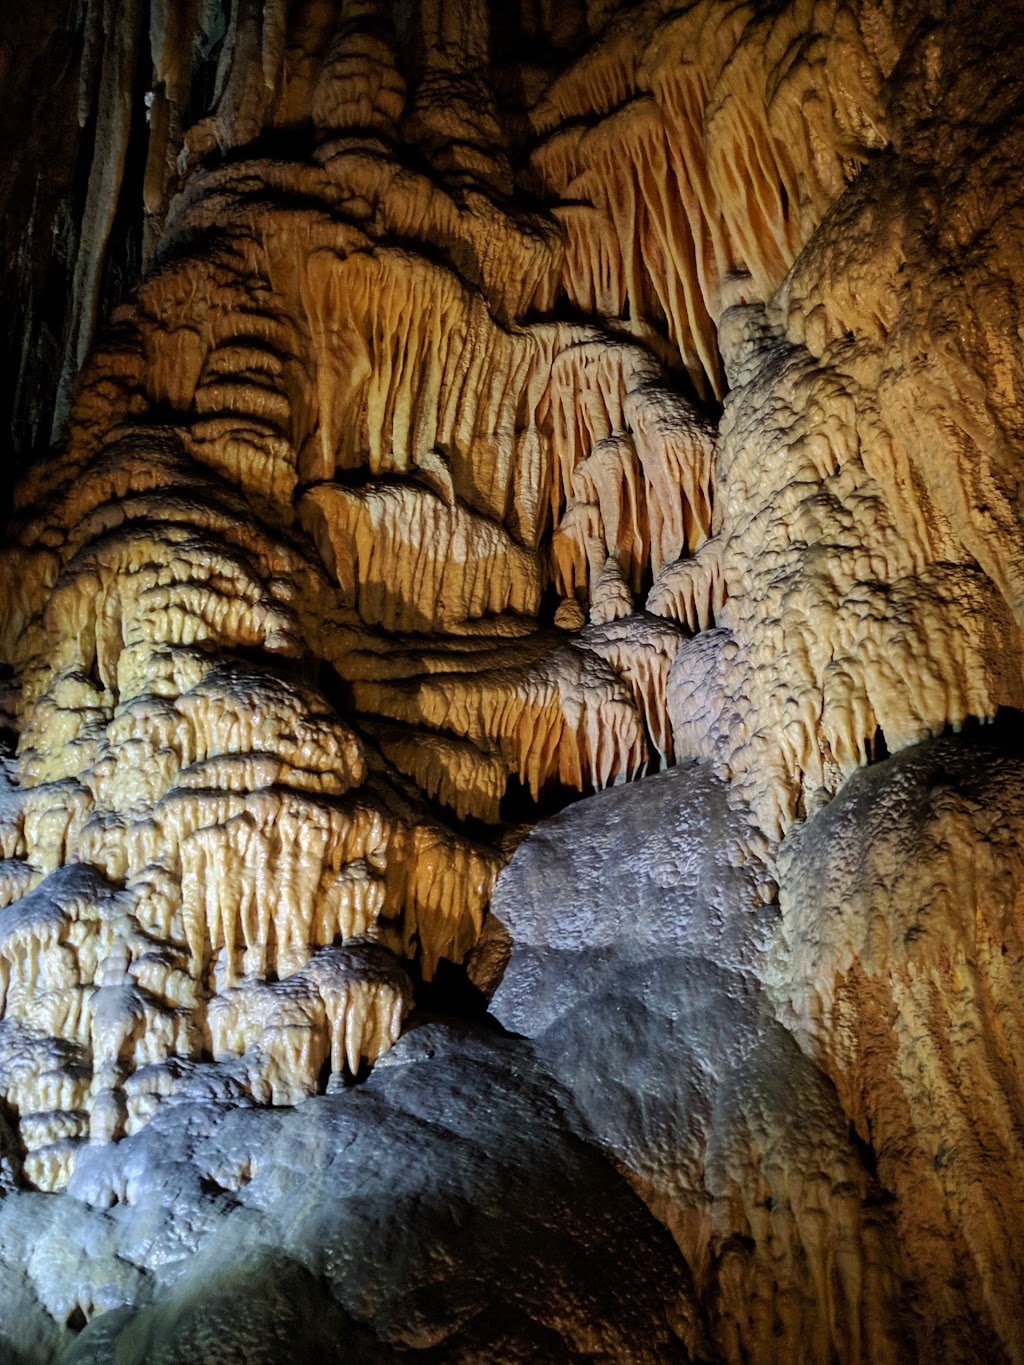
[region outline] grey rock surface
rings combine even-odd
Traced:
[[[101,1314],[65,1357],[74,1362],[268,1361],[389,1359],[391,1351],[447,1360],[584,1359],[685,1360],[671,1325],[690,1304],[689,1274],[673,1242],[606,1161],[569,1132],[551,1083],[521,1042],[430,1023],[413,1032],[365,1084],[284,1111],[191,1104],[167,1107],[137,1136],[83,1153],[67,1195],[14,1195],[0,1203],[3,1303],[9,1359],[30,1362],[54,1359],[65,1337],[54,1326]]]
[[[688,1344],[696,1356],[739,1358],[743,1342],[768,1341],[766,1359],[830,1359],[857,1340],[879,1358],[898,1356],[907,1338],[894,1284],[877,1273],[880,1261],[898,1268],[900,1259],[887,1214],[832,1083],[777,1020],[762,980],[764,958],[780,923],[766,847],[726,799],[726,787],[701,763],[687,763],[655,777],[582,801],[536,829],[518,850],[497,888],[493,910],[512,940],[508,965],[490,1008],[503,1025],[529,1035],[539,1062],[572,1097],[576,1129],[607,1154],[672,1231],[693,1273],[703,1313],[689,1324]]]
[[[16,1365],[288,1364],[301,1361],[710,1361],[737,1358],[760,1342],[751,1360],[916,1359],[958,1342],[959,1359],[1007,1355],[1003,1324],[972,1327],[951,1295],[945,1316],[924,1291],[922,1230],[934,1214],[967,1231],[964,1255],[999,1243],[999,1211],[977,1203],[969,1210],[943,1202],[943,1175],[931,1159],[895,1185],[887,1148],[872,1143],[892,1117],[842,1079],[868,1076],[875,1047],[825,1003],[798,1000],[795,1018],[823,1021],[818,1032],[793,1027],[804,962],[823,992],[842,964],[860,963],[858,1018],[876,1021],[883,994],[898,1032],[913,1044],[914,983],[972,979],[949,957],[992,897],[1003,906],[1021,883],[1019,760],[964,735],[931,742],[858,773],[828,809],[783,844],[771,865],[719,783],[700,763],[581,801],[538,828],[520,846],[502,877],[494,903],[507,958],[491,1017],[476,1022],[419,1018],[364,1082],[283,1110],[185,1094],[164,1106],[138,1135],[82,1149],[67,1193],[47,1196],[9,1187],[0,1199],[0,1345]],[[974,944],[984,948],[992,1000],[1020,958],[1013,924],[1005,916]],[[927,903],[925,889],[941,882],[945,858],[962,868],[964,847],[977,853],[979,874]],[[909,1113],[927,1117],[936,1086],[909,1084],[912,1053],[900,1062]],[[872,896],[894,903],[903,919],[885,954]],[[964,1130],[946,1165],[978,1157]],[[951,996],[950,1017],[967,1019],[964,993]],[[1017,1028],[1016,1015],[1001,1006],[998,1026]],[[976,1046],[961,1028],[964,1066]]]

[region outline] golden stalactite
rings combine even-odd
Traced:
[[[807,1360],[840,1358],[851,1321],[849,1358],[896,1359],[897,1333],[867,1320],[896,1296],[873,1238],[901,1228],[918,1288],[933,1256],[948,1299],[964,1208],[969,1253],[1008,1302],[1020,1257],[1008,1175],[980,1194],[935,1138],[946,1119],[968,1166],[1012,1143],[1022,1106],[1006,1058],[1019,1034],[1019,937],[986,883],[1016,905],[1016,856],[978,798],[937,785],[932,821],[906,814],[924,870],[886,852],[851,889],[804,832],[839,821],[878,758],[1022,710],[1021,272],[1020,128],[999,78],[971,106],[919,6],[872,0],[533,3],[500,21],[534,47],[502,81],[484,3],[247,0],[220,6],[152,0],[147,49],[139,8],[90,0],[85,12],[80,111],[93,133],[53,449],[21,481],[3,567],[1,720],[18,744],[0,770],[0,1115],[16,1125],[20,1179],[41,1191],[72,1185],[83,1152],[142,1136],[183,1098],[279,1108],[352,1083],[397,1042],[416,1002],[494,978],[506,943],[489,907],[528,824],[573,800],[675,767],[710,798],[643,883],[651,895],[686,885],[627,966],[690,927],[690,900],[711,905],[689,988],[733,971],[728,1008],[757,998],[766,1031],[684,1056],[705,1093],[678,1122],[704,1148],[643,1169],[609,1139],[600,1156],[664,1222],[705,1297],[675,1324],[692,1357],[769,1360],[807,1340]],[[133,137],[140,51],[150,80],[141,204],[143,276],[97,338],[103,269]],[[793,1167],[766,1116],[785,1085],[755,1069],[773,1029],[818,1079],[813,1120],[836,1112]],[[529,952],[580,953],[576,979],[542,1003],[551,1018],[604,971],[606,943],[553,906]],[[735,1044],[752,1079],[729,1129],[718,1106],[719,1054]],[[594,801],[593,859],[618,858],[614,793]],[[682,998],[663,1024],[666,1057],[692,1027]],[[905,911],[911,900],[936,912],[932,938]],[[996,1306],[990,1340],[1011,1341],[1010,1313]],[[620,910],[617,885],[601,890],[604,927]],[[649,1093],[628,1096],[645,1141]],[[915,1239],[912,1207],[919,1194],[931,1231]],[[987,873],[966,872],[983,831]],[[640,1035],[648,1005],[620,1010]],[[707,854],[697,815],[722,836]]]

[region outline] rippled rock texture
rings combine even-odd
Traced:
[[[1024,1360],[1024,1044],[1021,400],[1024,389],[1024,21],[1012,5],[860,0],[531,3],[357,0],[54,0],[0,29],[10,88],[5,204],[12,455],[24,464],[3,563],[0,821],[0,1344],[13,1361],[597,1360],[776,1361]]]

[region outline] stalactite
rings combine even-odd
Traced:
[[[157,1339],[127,1305],[177,1292],[171,1280],[223,1215],[260,1247],[266,1210],[297,1172],[329,1206],[303,1274],[344,1289],[343,1347],[468,1359],[784,1359],[1016,1358],[1019,970],[1018,761],[1011,716],[1024,709],[1020,489],[1020,38],[1000,7],[835,0],[530,3],[255,0],[90,4],[85,5],[76,112],[92,143],[53,432],[61,438],[17,489],[0,617],[0,1052],[0,1355],[7,1347],[6,1245],[24,1192],[69,1188],[77,1246],[95,1257],[115,1349]],[[549,1153],[584,1154],[662,1241],[646,1261],[627,1237],[585,1293],[563,1264],[537,1258],[583,1196],[544,1209],[530,1254],[481,1238],[471,1291],[444,1280],[465,1253],[444,1239],[475,1179],[516,1170],[484,1222],[564,1173]],[[389,1280],[421,1233],[393,1173],[437,1129],[444,1218],[423,1203],[431,1263]],[[69,1332],[89,1313],[50,1292],[51,1243],[16,1294]],[[387,1189],[387,1255],[355,1252],[374,1180]],[[669,1305],[650,1334],[635,1313],[634,1259]],[[145,275],[99,329],[101,305],[139,244]],[[474,1296],[509,1266],[499,1314]],[[143,183],[124,183],[140,141],[149,122]],[[603,1211],[582,1239],[616,1241]],[[356,1119],[383,1134],[368,1162]],[[281,1145],[309,1139],[284,1176]],[[342,1187],[345,1246],[331,1242]],[[460,1009],[458,1030],[427,1016]]]
[[[87,22],[90,44],[102,42],[102,56],[96,99],[94,148],[76,258],[62,368],[52,429],[52,440],[60,435],[68,414],[71,383],[88,355],[96,336],[104,262],[118,202],[132,127],[134,87],[141,14],[141,0],[127,0],[123,5],[110,0],[90,0]],[[84,85],[80,114],[89,105],[88,85]]]

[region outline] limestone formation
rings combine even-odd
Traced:
[[[243,1360],[1024,1361],[1024,955],[1020,714],[1024,709],[1024,349],[1024,20],[1012,5],[962,0],[519,0],[122,0],[48,1],[37,17],[3,19],[0,59],[11,80],[3,239],[11,266],[12,441],[19,458],[0,615],[0,1351],[15,1362]],[[36,114],[46,81],[69,122]]]

